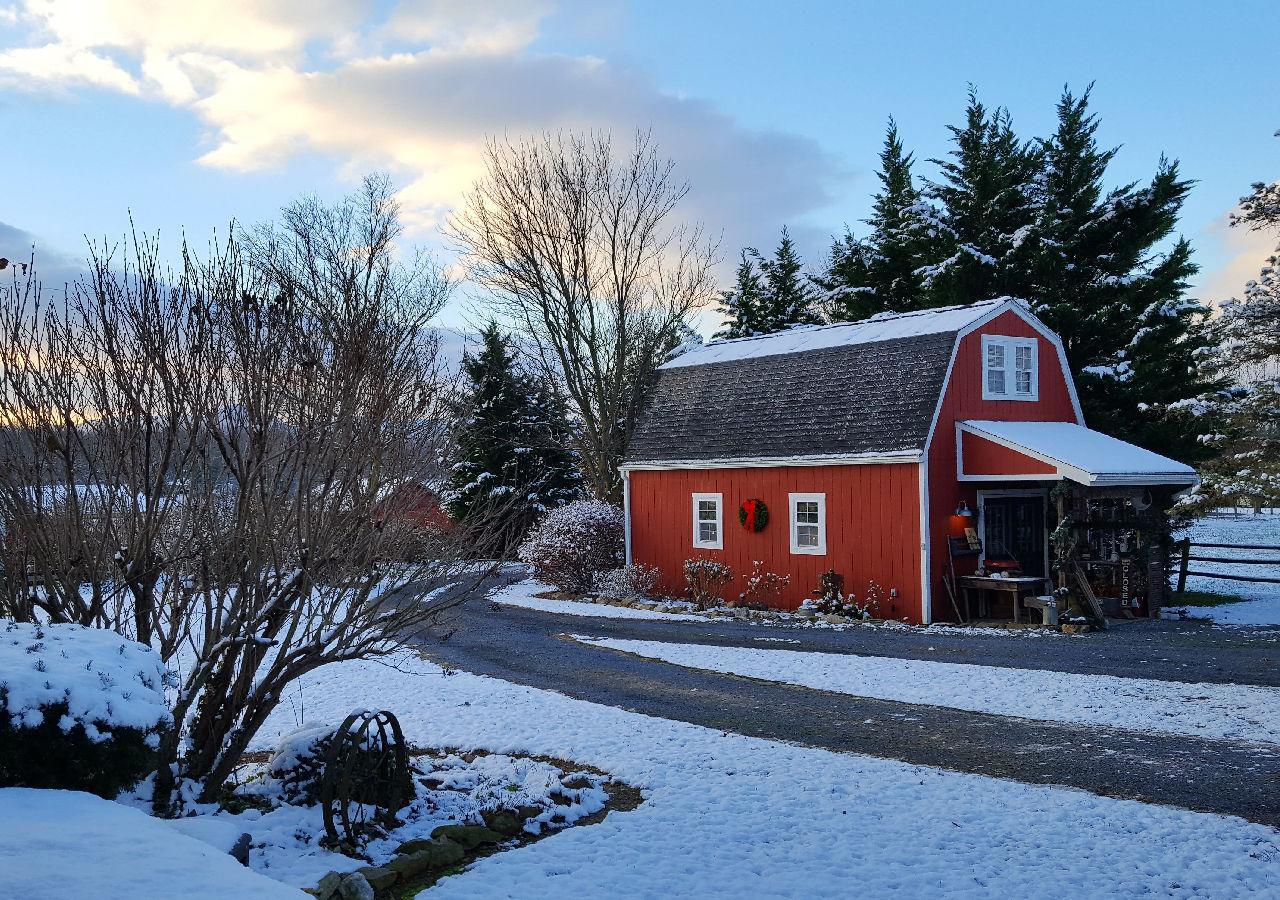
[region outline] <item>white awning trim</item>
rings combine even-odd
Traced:
[[[1151,485],[1194,485],[1200,481],[1193,468],[1184,464],[1110,436],[1071,422],[1046,422],[967,420],[959,423],[960,430],[971,433],[1055,467],[1059,476],[1090,486]]]

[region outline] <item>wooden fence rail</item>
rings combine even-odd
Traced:
[[[1192,562],[1227,563],[1234,565],[1256,565],[1275,566],[1280,565],[1280,559],[1245,559],[1229,557],[1197,555],[1192,554],[1192,548],[1280,551],[1280,546],[1270,545],[1208,543],[1192,543],[1188,537],[1178,542],[1180,558],[1176,591],[1182,594],[1185,590],[1187,576],[1197,576],[1255,583],[1280,584],[1280,578],[1257,575],[1245,575],[1191,570],[1188,565]]]

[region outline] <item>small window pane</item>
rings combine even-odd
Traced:
[[[1016,376],[1015,387],[1017,392],[1025,394],[1032,394],[1032,373],[1028,371],[1017,371]]]
[[[987,376],[987,391],[991,394],[1002,394],[1006,393],[1006,374],[1004,370],[1000,369],[988,369]]]
[[[709,522],[703,521],[699,523],[699,543],[712,543],[717,541],[717,524],[713,521]]]
[[[801,501],[796,504],[796,521],[799,523],[809,523],[816,524],[818,521],[818,504],[815,502]]]
[[[1032,367],[1032,348],[1029,346],[1019,346],[1016,348],[1015,361],[1015,367],[1020,370],[1030,370]]]
[[[989,368],[994,368],[1003,369],[1005,366],[1005,346],[1000,343],[990,343],[987,347],[987,363]]]
[[[699,500],[698,515],[700,521],[709,521],[714,523],[718,517],[717,510],[717,503],[713,500]]]
[[[804,547],[818,547],[818,527],[815,525],[799,524],[797,528],[796,540],[797,546]]]

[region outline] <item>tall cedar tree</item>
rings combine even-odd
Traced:
[[[1163,159],[1149,184],[1106,189],[1106,171],[1117,150],[1101,150],[1096,143],[1097,117],[1088,111],[1089,91],[1077,98],[1065,89],[1057,105],[1058,125],[1051,139],[1024,143],[1016,137],[1007,110],[987,110],[971,87],[963,126],[950,128],[954,146],[946,160],[934,160],[940,178],[925,183],[923,200],[912,205],[888,199],[908,196],[910,156],[889,140],[882,155],[882,186],[870,236],[836,242],[823,287],[850,300],[832,316],[853,319],[889,308],[911,309],[969,303],[1008,295],[1022,299],[1062,337],[1088,424],[1119,437],[1193,463],[1214,453],[1182,422],[1161,413],[1216,386],[1202,362],[1213,344],[1205,307],[1183,295],[1195,270],[1188,241],[1174,235],[1178,215],[1192,183],[1179,176],[1177,164]],[[894,248],[897,260],[919,259],[910,276],[919,280],[921,294],[892,293],[876,270],[883,248]],[[903,211],[897,224],[883,213],[886,206]],[[880,301],[894,295],[892,306]]]
[[[803,264],[784,225],[779,244],[772,256],[766,257],[754,248],[744,249],[738,270],[734,289],[721,295],[720,310],[728,320],[716,337],[742,337],[772,333],[797,325],[820,324],[822,319],[818,309],[819,297],[814,285],[803,271]]]
[[[1176,163],[1162,159],[1149,185],[1128,184],[1108,191],[1105,187],[1106,170],[1118,149],[1100,150],[1096,140],[1099,119],[1087,109],[1091,88],[1078,97],[1065,89],[1057,105],[1058,125],[1054,136],[1042,142],[1041,194],[1034,241],[1035,253],[1025,286],[1012,286],[1010,292],[1030,300],[1036,313],[1062,337],[1086,419],[1091,426],[1187,462],[1200,462],[1214,454],[1178,416],[1161,415],[1161,411],[1218,385],[1202,363],[1214,342],[1205,306],[1184,296],[1191,276],[1197,271],[1188,241],[1174,236],[1178,215],[1192,183],[1180,177]]]
[[[920,270],[934,306],[961,304],[1002,296],[1021,296],[1032,252],[1028,244],[1037,218],[1038,176],[1042,169],[1042,158],[1037,145],[1020,141],[1013,130],[1010,114],[1003,107],[989,112],[970,87],[964,127],[949,126],[955,146],[946,159],[930,159],[940,170],[939,180],[926,180],[926,195],[940,207],[932,226],[934,262]]]
[[[718,340],[745,337],[760,333],[762,309],[765,302],[765,292],[761,276],[748,252],[744,250],[737,270],[733,289],[722,292],[719,308],[726,318],[726,323],[715,336]]]
[[[1218,371],[1231,382],[1231,387],[1207,396],[1203,403],[1185,405],[1206,418],[1213,428],[1203,439],[1224,452],[1203,471],[1204,480],[1194,500],[1207,507],[1246,498],[1259,510],[1263,505],[1280,506],[1280,246],[1267,260],[1257,278],[1248,282],[1241,297],[1225,303],[1216,325],[1221,335],[1221,352],[1215,360]],[[1280,233],[1280,183],[1254,183],[1252,194],[1241,199],[1241,211],[1232,218],[1232,225]]]
[[[465,401],[468,412],[455,437],[461,458],[452,468],[446,508],[456,522],[491,516],[499,520],[505,547],[512,548],[522,540],[529,527],[547,510],[565,505],[583,494],[576,454],[569,448],[570,432],[562,404],[540,380],[518,370],[508,339],[492,321],[482,331],[482,346],[476,355],[467,354],[462,365],[469,385]]]
[[[930,215],[914,182],[912,171],[915,156],[905,151],[895,121],[890,118],[877,174],[881,187],[874,196],[872,214],[865,222],[872,228],[866,237],[858,239],[849,232],[834,241],[825,273],[813,279],[828,295],[827,307],[830,318],[837,321],[855,321],[886,311],[910,311],[928,306],[919,269],[929,261]]]

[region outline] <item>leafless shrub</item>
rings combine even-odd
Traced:
[[[176,271],[162,265],[158,240],[135,236],[125,247],[94,247],[87,276],[58,300],[16,283],[0,317],[0,403],[6,418],[0,439],[0,507],[6,570],[25,573],[7,601],[12,615],[109,627],[156,647],[182,675],[173,713],[179,728],[163,746],[156,795],[158,809],[171,800],[171,763],[210,800],[291,681],[327,663],[390,653],[460,598],[477,570],[464,561],[485,556],[491,546],[483,525],[424,533],[414,522],[378,513],[387,493],[405,482],[438,483],[447,452],[448,398],[427,323],[448,297],[449,281],[423,257],[396,263],[397,208],[387,180],[370,177],[354,196],[332,207],[308,199],[286,209],[281,223],[248,234],[235,227],[201,259],[185,245]]]

